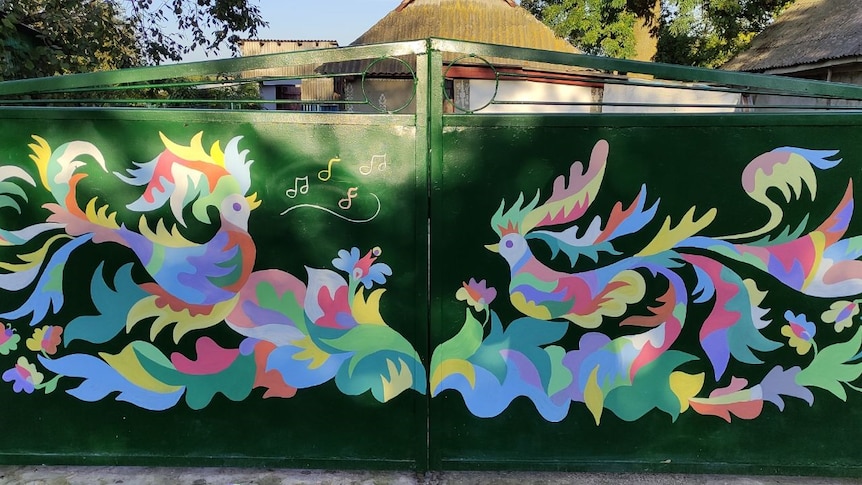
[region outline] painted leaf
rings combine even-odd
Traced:
[[[842,400],[846,400],[846,391],[842,383],[849,383],[859,378],[862,373],[862,363],[849,363],[859,352],[862,345],[862,329],[861,327],[849,341],[830,345],[818,352],[812,362],[798,373],[796,377],[796,383],[806,387],[812,386],[827,390]]]
[[[717,416],[730,423],[733,415],[743,420],[753,419],[759,416],[763,407],[763,401],[759,394],[752,389],[745,389],[748,383],[745,379],[733,377],[727,387],[714,390],[708,398],[694,398],[689,401],[691,406],[698,414]]]
[[[400,334],[388,326],[374,325],[359,325],[346,331],[342,336],[331,339],[322,339],[325,344],[344,353],[350,353],[347,372],[351,377],[354,373],[356,368],[362,360],[374,354],[382,351],[399,353],[409,360],[419,360],[418,356],[410,343]]]
[[[132,264],[128,264],[121,267],[114,276],[113,290],[105,282],[104,265],[100,264],[91,282],[90,290],[93,301],[99,314],[94,316],[82,316],[75,319],[66,325],[64,333],[65,346],[76,339],[98,344],[107,342],[120,333],[126,327],[126,317],[133,306],[141,299],[148,295],[131,279]],[[102,274],[101,278],[96,275]]]
[[[814,398],[813,393],[808,389],[797,382],[797,377],[802,368],[795,366],[785,370],[779,366],[775,366],[764,378],[760,385],[761,390],[764,401],[773,402],[780,410],[784,410],[784,402],[781,396],[795,397],[803,400],[813,406]]]
[[[719,379],[723,376],[731,356],[742,363],[757,364],[763,363],[752,351],[768,352],[779,348],[780,344],[764,337],[758,330],[766,324],[759,319],[764,312],[757,307],[762,302],[762,295],[755,286],[746,284],[739,275],[717,261],[702,256],[686,255],[685,259],[695,267],[699,280],[699,288],[704,288],[704,293],[712,293],[715,297],[715,304],[701,327],[700,336],[701,345],[713,366],[715,379]]]
[[[191,365],[185,370],[196,373],[190,374],[172,366],[167,366],[157,361],[149,354],[136,352],[143,368],[156,379],[169,385],[186,387],[186,401],[191,409],[204,409],[219,392],[232,401],[240,401],[248,397],[254,384],[256,372],[254,357],[226,351],[211,341],[205,344],[198,341],[198,353],[203,349],[209,353],[219,348],[218,353],[222,359],[235,355],[233,362],[219,361],[215,367],[205,359],[193,362],[188,360],[182,363]],[[181,360],[175,356],[174,360]]]
[[[424,368],[418,358],[393,351],[381,350],[365,357],[356,363],[351,374],[350,365],[342,365],[336,376],[336,384],[343,393],[350,395],[358,395],[370,390],[375,399],[381,402],[386,402],[408,389],[413,389],[421,394],[425,394],[426,385]]]
[[[436,390],[440,382],[453,371],[467,374],[468,379],[475,383],[475,375],[471,364],[466,360],[476,353],[482,342],[483,328],[480,322],[475,318],[470,310],[466,308],[464,324],[459,332],[449,340],[439,345],[433,352],[430,369],[432,394]],[[450,372],[445,372],[442,366],[447,360],[457,364],[447,363],[447,367],[451,367]]]
[[[83,380],[79,386],[68,390],[67,393],[83,401],[94,402],[103,399],[114,392],[118,393],[115,400],[127,402],[142,408],[155,411],[165,410],[175,406],[185,391],[182,387],[165,390],[168,392],[158,392],[140,387],[132,383],[104,361],[94,356],[83,354],[73,354],[56,359],[50,359],[39,356],[40,363],[51,372],[71,378],[82,378]]]
[[[65,299],[63,291],[63,277],[65,265],[72,251],[90,240],[92,236],[82,236],[68,241],[51,256],[42,273],[35,288],[25,303],[18,308],[0,315],[0,318],[13,320],[32,314],[30,321],[31,326],[39,324],[49,312],[55,314],[62,308]]]
[[[675,421],[681,412],[688,406],[687,402],[683,403],[675,389],[681,384],[680,376],[674,371],[684,363],[695,360],[694,356],[678,351],[669,351],[660,355],[657,359],[641,368],[635,376],[630,386],[617,387],[609,392],[604,398],[604,407],[611,411],[623,420],[630,421],[635,421],[653,409],[657,409],[666,413]],[[685,382],[683,393],[691,393],[690,387],[697,384],[696,378],[694,382]],[[698,382],[703,383],[702,373]]]
[[[266,371],[278,371],[287,385],[300,389],[313,387],[332,380],[344,362],[350,357],[350,353],[331,354],[319,348],[309,336],[288,345],[280,346],[273,350],[267,359]]]

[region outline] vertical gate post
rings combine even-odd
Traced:
[[[443,150],[443,107],[444,97],[443,54],[439,49],[433,48],[429,40],[428,53],[427,72],[419,75],[420,80],[426,80],[428,87],[427,99],[428,141],[427,163],[429,168],[428,178],[431,184],[429,194],[430,200],[429,223],[429,290],[430,304],[429,327],[429,345],[435,342],[439,342],[441,337],[433,322],[440,322],[442,315],[442,301],[441,297],[444,293],[437,286],[433,269],[437,256],[434,242],[436,237],[453,237],[445,234],[436,235],[432,232],[434,215],[440,214],[442,209],[441,198],[436,196],[442,188]],[[429,409],[429,429],[428,433],[429,453],[429,464],[432,469],[442,469],[440,446],[434,446],[441,427],[434,425],[435,411],[440,405],[440,400],[432,400]],[[428,356],[432,354],[433,347],[429,347]],[[431,399],[430,388],[428,398]]]
[[[424,258],[416,257],[415,275],[426,275],[425,292],[416,294],[416,308],[425,308],[424,317],[427,331],[421,335],[425,342],[416,341],[417,348],[427,348],[426,354],[430,360],[431,351],[430,324],[432,311],[430,305],[430,227],[431,209],[430,184],[432,170],[431,166],[433,155],[440,150],[433,150],[434,139],[439,147],[439,121],[434,121],[433,99],[435,90],[432,79],[434,56],[431,55],[430,42],[426,40],[426,52],[416,56],[416,120],[415,191],[414,195],[417,221],[426,218],[427,224],[417,224],[415,244],[417,248],[424,248]],[[415,428],[417,440],[417,470],[426,471],[433,468],[429,462],[429,438],[430,418],[429,414],[430,396],[426,396],[424,414],[426,418],[423,422],[417,422]]]

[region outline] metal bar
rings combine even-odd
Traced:
[[[68,90],[68,89],[143,82],[161,79],[176,78],[281,67],[286,64],[317,64],[327,62],[335,62],[358,59],[417,54],[425,51],[426,41],[404,42],[301,51],[226,59],[194,62],[165,66],[146,67],[20,80],[0,82],[0,96]]]
[[[499,57],[580,67],[615,72],[644,74],[663,79],[690,82],[703,82],[780,91],[792,94],[862,100],[862,86],[830,82],[805,80],[767,75],[735,72],[658,63],[627,60],[524,48],[511,47],[435,38],[431,40],[432,48],[443,52],[468,53],[483,56]]]
[[[608,106],[631,107],[676,107],[683,108],[687,107],[696,108],[724,108],[747,109],[782,109],[815,110],[858,110],[862,111],[862,106],[840,105],[825,105],[821,106],[813,105],[775,105],[761,106],[755,105],[721,104],[693,103],[688,104],[680,103],[636,103],[614,102],[583,102],[537,101],[498,101],[494,100],[489,104],[510,105],[528,105],[567,106]]]
[[[443,148],[443,102],[444,98],[443,57],[442,53],[433,49],[429,42],[427,73],[423,77],[427,85],[427,116],[430,128],[427,140],[428,152],[427,150],[429,190],[428,236],[430,245],[427,255],[429,268],[435,267],[435,262],[443,260],[439,250],[440,244],[435,244],[437,220],[445,213],[444,200],[438,195],[442,192],[444,159]],[[443,293],[439,282],[432,277],[428,281],[429,296],[428,305],[428,337],[431,350],[435,348],[434,344],[443,341],[439,327],[442,320],[442,302],[439,297]],[[428,447],[428,463],[432,469],[439,469],[441,462],[441,447],[436,445],[440,434],[440,424],[434,420],[441,418],[441,399],[433,399],[429,405],[429,424],[427,437]],[[448,236],[444,234],[440,234],[441,238]]]
[[[799,97],[809,99],[823,99],[822,96],[807,94],[791,93],[791,94],[778,91],[757,89],[745,87],[725,86],[720,86],[674,81],[661,80],[661,82],[651,82],[640,79],[624,79],[608,76],[595,76],[571,74],[565,75],[544,74],[536,75],[499,71],[498,76],[526,80],[538,79],[543,80],[573,80],[573,76],[577,76],[576,80],[586,83],[595,83],[652,88],[676,89],[693,91],[718,92],[753,95],[768,95],[790,97]]]
[[[416,349],[423,348],[429,362],[432,350],[430,331],[430,300],[431,296],[430,281],[430,205],[431,167],[430,163],[431,139],[435,132],[431,127],[430,108],[433,86],[431,82],[433,72],[430,46],[426,43],[426,52],[417,55],[416,66],[415,102],[416,110],[415,119],[416,133],[415,144],[414,177],[415,190],[413,196],[415,211],[415,242],[416,254],[414,272],[418,278],[422,277],[422,283],[417,282],[417,287],[421,287],[425,290],[417,293],[414,304],[425,321],[416,323],[424,325],[424,332],[416,332],[425,341],[416,343]],[[421,414],[417,413],[423,420],[414,424],[417,435],[425,438],[416,440],[417,470],[424,471],[430,469],[428,440],[430,416],[430,394],[427,394]]]
[[[676,113],[604,113],[599,116],[574,113],[561,113],[542,117],[542,126],[559,127],[606,127],[610,128],[638,126],[665,127],[779,127],[802,126],[806,127],[846,125],[854,126],[862,122],[862,112],[837,112],[819,111],[817,112],[797,112],[789,116],[785,113],[769,113],[759,112],[730,116],[726,113],[687,113],[683,115]],[[496,127],[500,126],[523,127],[532,127],[536,125],[536,115],[524,113],[493,113],[491,114],[447,114],[443,116],[443,123],[445,128],[470,127]]]
[[[359,105],[370,104],[364,100],[351,101],[343,100],[276,100],[254,99],[153,99],[146,98],[136,99],[113,99],[91,98],[82,98],[80,99],[50,99],[0,100],[0,105],[33,105],[60,104],[64,105],[73,104],[85,104],[94,105],[105,104],[110,105],[139,104],[305,104],[324,105],[328,104],[335,105]]]

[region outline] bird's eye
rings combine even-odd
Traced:
[[[507,242],[506,240],[505,246],[508,248],[512,248],[514,246],[514,242],[512,240],[508,240]]]
[[[242,206],[240,203],[237,202],[232,205],[234,211],[238,212],[241,210]]]

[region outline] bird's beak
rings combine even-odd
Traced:
[[[490,245],[485,245],[485,248],[492,252],[499,253],[499,244],[494,244]]]
[[[255,193],[251,195],[246,197],[246,199],[248,202],[250,210],[253,210],[260,206],[261,202],[261,200],[257,199],[257,193]]]

